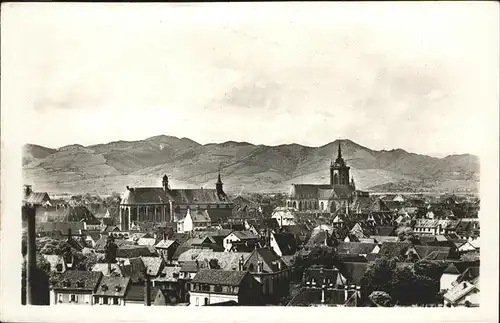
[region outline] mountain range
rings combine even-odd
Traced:
[[[59,194],[68,193],[72,194],[87,193],[109,194],[114,191],[123,192],[126,186],[161,186],[161,176],[168,174],[172,187],[199,188],[214,188],[219,168],[227,193],[252,192],[287,192],[291,183],[329,183],[329,165],[332,158],[336,158],[339,141],[334,141],[320,147],[310,147],[297,144],[288,144],[276,146],[256,145],[245,142],[233,142],[201,144],[189,139],[162,135],[136,141],[119,141],[103,144],[84,146],[76,144],[54,149],[32,144],[25,144],[23,154],[23,172],[25,183],[33,185],[33,190]],[[438,158],[411,153],[401,149],[376,151],[360,145],[346,138],[340,142],[344,159],[351,169],[357,188],[372,191],[388,191],[477,192],[479,184],[479,160],[477,156],[466,154]]]

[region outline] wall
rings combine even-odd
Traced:
[[[238,295],[228,295],[222,294],[208,293],[194,292],[190,292],[190,306],[199,306],[203,306],[205,303],[205,298],[209,298],[209,304],[211,304],[229,301],[234,301],[239,302]],[[198,300],[198,305],[196,305],[196,304]]]
[[[58,304],[56,305],[62,304],[83,305],[92,305],[92,293],[84,294],[76,292],[75,293],[71,292],[62,292],[64,293],[58,292],[54,292],[54,296],[51,299],[52,304]],[[70,302],[70,295],[74,294],[78,297],[78,301],[76,302]],[[62,303],[59,303],[59,295],[62,295]]]

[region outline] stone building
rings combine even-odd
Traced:
[[[350,167],[346,165],[342,155],[341,147],[339,142],[337,158],[330,165],[330,184],[292,184],[286,204],[287,207],[291,207],[301,211],[330,212],[335,212],[339,210],[348,209],[355,199],[359,196],[368,197],[366,192],[357,191],[355,185],[353,176],[350,179]]]
[[[223,185],[219,172],[218,179],[215,185],[215,189],[174,189],[170,187],[168,176],[164,175],[162,179],[162,187],[127,187],[120,204],[120,227],[123,232],[129,230],[134,223],[145,222],[156,224],[175,222],[180,218],[184,217],[188,209],[195,210],[208,210],[211,216],[215,216],[212,222],[217,222],[221,216],[229,216],[233,208],[233,204],[223,190]]]

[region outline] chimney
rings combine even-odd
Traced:
[[[150,277],[148,276],[146,272],[145,273],[145,283],[144,290],[145,296],[144,298],[145,306],[151,306],[151,284]]]

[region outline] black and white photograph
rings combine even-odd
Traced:
[[[2,197],[1,244],[2,281],[13,285],[7,292],[2,283],[2,297],[19,310],[9,310],[9,321],[21,320],[29,312],[34,322],[63,312],[62,320],[91,321],[92,313],[142,313],[144,322],[152,312],[172,321],[170,315],[218,307],[225,320],[254,319],[268,307],[284,312],[313,307],[332,318],[345,308],[376,308],[441,313],[430,320],[446,321],[447,314],[466,313],[454,319],[494,322],[499,314],[488,308],[498,300],[498,202],[498,92],[499,80],[498,3],[464,2],[385,2],[277,3],[2,3]]]

